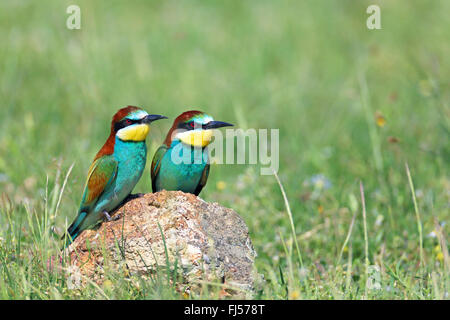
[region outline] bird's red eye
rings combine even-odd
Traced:
[[[128,125],[132,123],[132,121],[128,119],[126,119],[125,123]]]
[[[195,126],[194,122],[191,122],[190,125],[191,128],[194,128]]]

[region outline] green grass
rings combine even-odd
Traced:
[[[292,222],[275,176],[261,176],[257,165],[214,165],[201,197],[235,209],[247,223],[257,253],[256,268],[265,278],[255,297],[267,299],[449,299],[449,265],[446,241],[450,219],[449,139],[450,127],[450,28],[450,1],[237,1],[97,1],[22,1],[2,1],[0,5],[0,220],[0,299],[124,299],[181,298],[162,273],[149,280],[111,273],[105,286],[88,285],[84,290],[70,290],[62,274],[46,270],[47,259],[56,254],[60,245],[51,228],[61,231],[75,216],[89,164],[108,135],[110,118],[123,105],[141,105],[148,111],[173,118],[183,111],[194,107],[206,111],[217,119],[234,123],[240,128],[280,128],[280,180],[284,188],[292,216]],[[149,161],[170,126],[170,120],[154,124],[149,143]],[[66,7],[74,2],[81,7],[82,21],[81,30],[66,29]],[[376,3],[381,7],[382,30],[366,29],[366,6]],[[150,192],[149,166],[134,192]],[[198,297],[217,297],[218,289],[207,286]],[[364,186],[366,224],[363,219],[360,183]],[[376,125],[377,114],[387,119],[384,126]],[[64,180],[71,164],[75,163],[63,190]],[[219,180],[226,184],[224,191],[217,187]]]

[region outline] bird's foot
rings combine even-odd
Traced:
[[[108,222],[112,221],[112,219],[108,212],[104,211],[103,212],[103,213],[105,217]]]
[[[119,220],[121,218],[121,214],[120,213],[116,214],[113,216],[111,216],[108,212],[104,211],[103,210],[103,215],[104,213],[105,218],[108,222],[115,221]]]
[[[121,218],[121,214],[119,213],[117,214],[112,217],[111,218],[112,221],[116,221],[120,219]]]

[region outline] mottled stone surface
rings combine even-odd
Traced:
[[[81,274],[98,283],[102,282],[105,270],[106,258],[108,267],[125,268],[132,274],[148,274],[154,272],[158,266],[166,266],[167,256],[171,267],[177,260],[178,270],[182,275],[179,287],[191,290],[199,286],[199,282],[222,282],[229,286],[251,292],[254,282],[254,259],[256,255],[249,237],[247,227],[242,219],[234,210],[223,207],[216,203],[208,203],[194,195],[176,191],[163,191],[156,193],[149,193],[129,201],[112,214],[114,221],[105,222],[96,230],[88,230],[83,232],[68,249],[71,260],[71,266],[80,270]],[[166,255],[162,233],[164,236],[168,254]]]

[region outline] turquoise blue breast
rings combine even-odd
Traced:
[[[198,148],[192,148],[178,141],[174,141],[171,146],[164,155],[161,161],[161,165],[158,176],[155,182],[157,190],[180,190],[189,193],[194,193],[197,187],[206,165],[208,161],[208,155],[207,148],[202,149]]]

